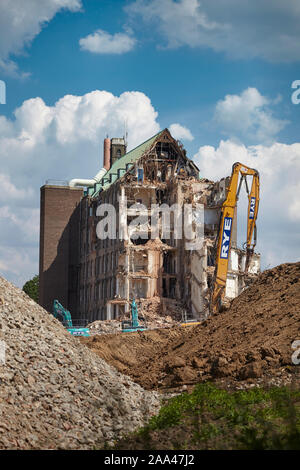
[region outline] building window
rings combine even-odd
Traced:
[[[138,183],[142,183],[143,182],[144,174],[144,170],[142,168],[138,168],[138,173],[137,177]]]

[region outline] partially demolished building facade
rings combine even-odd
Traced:
[[[127,153],[124,139],[105,139],[104,150],[104,175],[84,192],[81,187],[73,186],[46,185],[41,188],[40,290],[40,304],[50,311],[55,297],[70,310],[74,318],[84,317],[90,321],[116,318],[129,310],[131,299],[146,300],[159,299],[161,309],[166,312],[176,305],[189,317],[202,318],[207,317],[209,296],[214,270],[214,250],[219,228],[220,210],[226,195],[229,178],[214,182],[200,177],[198,168],[187,156],[181,144],[166,129]],[[243,271],[246,256],[244,251],[237,248],[236,222],[232,238],[225,297],[229,299],[236,297],[248,283]],[[247,273],[248,278],[255,277],[260,269],[260,256],[255,254]],[[166,219],[159,207],[171,208],[168,214],[168,230],[165,230]],[[201,227],[201,243],[195,244],[198,227]],[[181,231],[178,237],[176,230],[179,218]],[[189,212],[184,216],[184,207],[190,207]],[[197,213],[201,220],[197,220]]]

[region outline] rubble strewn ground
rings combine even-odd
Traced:
[[[144,391],[140,386],[118,372],[74,338],[54,317],[39,306],[24,293],[0,277],[0,335],[1,345],[5,344],[5,364],[2,353],[0,368],[0,449],[89,449],[107,442],[142,425],[146,417],[158,411],[160,402],[156,393]]]
[[[293,351],[291,346],[294,340],[300,339],[300,263],[287,263],[262,273],[256,281],[237,298],[233,300],[229,309],[204,321],[201,325],[185,327],[175,326],[171,328],[134,333],[100,336],[81,340],[109,363],[147,389],[169,389],[192,385],[203,381],[214,380],[224,384],[232,384],[237,387],[266,383],[277,385],[290,383],[299,367],[292,364],[291,358]]]
[[[252,285],[233,301],[229,309],[206,320],[197,326],[182,327],[169,315],[171,326],[135,333],[98,334],[80,340],[71,336],[59,322],[22,292],[0,277],[0,342],[6,346],[5,360],[0,355],[0,449],[80,449],[101,448],[140,426],[160,409],[161,397],[154,389],[163,393],[164,398],[199,383],[214,381],[225,387],[244,388],[267,384],[276,385],[294,384],[299,389],[299,366],[292,363],[292,343],[300,338],[300,263],[287,263],[262,273]],[[140,309],[155,325],[160,306],[147,303]],[[99,333],[110,331],[109,325],[106,331],[102,323]],[[170,321],[162,315],[158,322]]]
[[[142,299],[137,302],[138,308],[139,325],[148,329],[151,330],[159,328],[168,328],[175,325],[179,325],[182,318],[182,306],[176,301],[168,298],[168,302],[162,303],[161,298],[157,296],[150,299]],[[109,320],[97,320],[88,325],[91,335],[100,334],[109,334],[120,333],[122,327],[121,324],[123,320],[130,320],[130,314],[123,315],[117,319]]]
[[[121,322],[118,318],[118,320],[97,320],[87,325],[89,329],[90,333],[91,336],[99,334],[109,334],[120,333],[121,329]]]

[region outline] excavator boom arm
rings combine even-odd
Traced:
[[[259,204],[259,177],[258,173],[253,176],[251,191],[248,197],[249,198],[248,209],[248,213],[247,236],[247,249],[255,248],[256,240],[255,233],[256,221],[258,212]],[[254,234],[254,241],[252,244],[252,238]]]
[[[64,322],[68,328],[72,328],[73,326],[70,312],[63,307],[59,302],[58,300],[54,300],[53,305],[53,316],[54,314],[55,318],[58,318],[58,316],[61,316]]]
[[[253,176],[251,190],[248,196],[247,243],[247,247],[246,270],[248,266],[251,253],[252,255],[256,240],[256,235],[252,245],[252,238],[255,233],[256,222],[259,202],[259,175],[257,171],[246,166],[240,163],[235,163],[232,169],[232,173],[228,189],[227,196],[222,206],[220,223],[216,256],[216,264],[211,301],[211,310],[216,311],[218,307],[218,303],[222,298],[226,285],[229,257],[231,245],[232,230],[237,202],[242,180],[238,186],[240,174],[245,181],[247,176]]]

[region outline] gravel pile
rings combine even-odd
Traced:
[[[105,442],[111,443],[122,435],[135,429],[159,409],[160,403],[157,393],[146,391],[127,377],[119,373],[67,332],[60,322],[34,302],[22,291],[0,277],[0,449],[87,449],[102,447]]]

